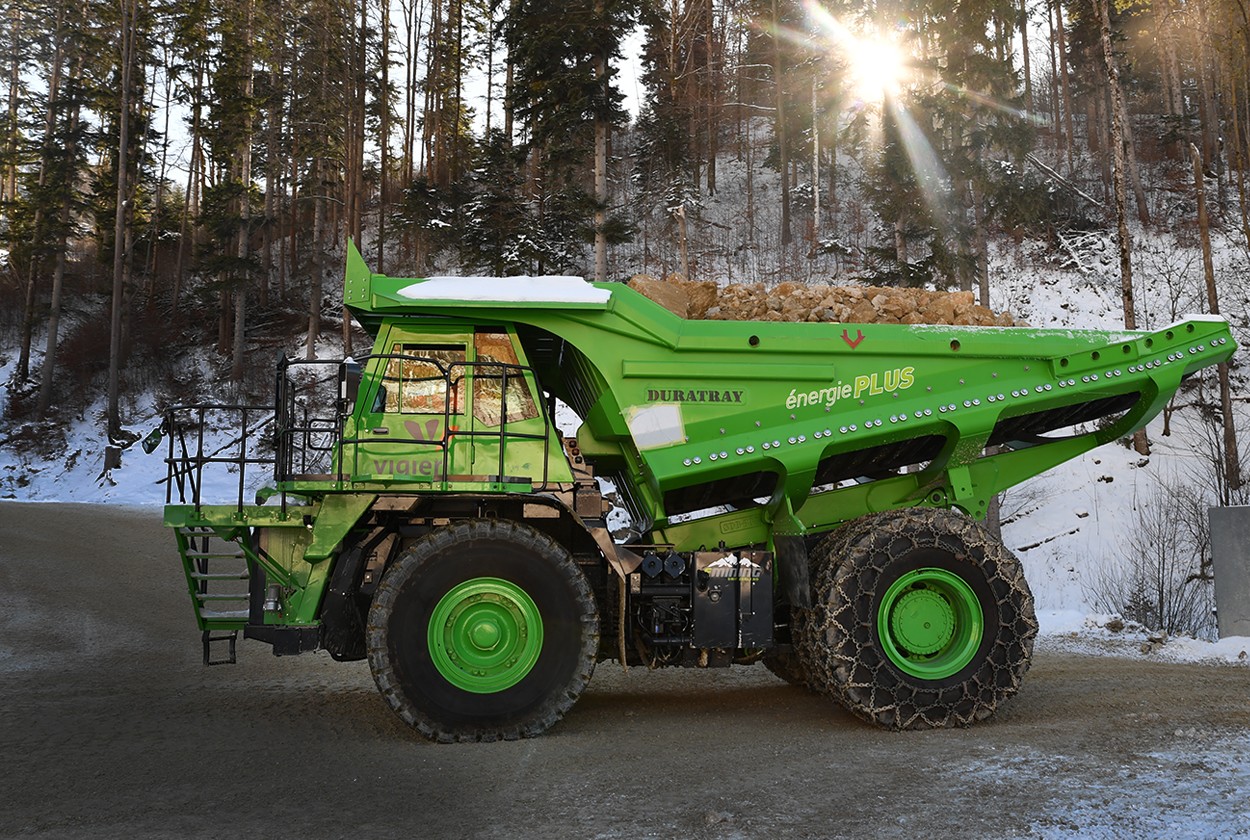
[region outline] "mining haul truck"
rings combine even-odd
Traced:
[[[1230,358],[1236,347],[1225,320],[1199,315],[1155,331],[1096,331],[903,325],[700,321],[682,319],[623,284],[560,277],[402,279],[373,274],[353,247],[347,257],[344,304],[375,341],[370,356],[353,360],[279,361],[274,405],[194,405],[170,409],[163,420],[169,487],[163,522],[174,531],[208,664],[234,660],[237,635],[269,644],[278,656],[325,649],[335,660],[367,660],[384,701],[422,736],[442,743],[538,736],[568,713],[602,660],[633,666],[717,667],[761,662],[781,678],[833,698],[867,721],[895,730],[958,726],[984,719],[1021,687],[1039,625],[1019,560],[981,522],[994,495],[1071,458],[1140,429],[1165,406],[1185,377]],[[560,402],[581,423],[569,437],[555,423]]]

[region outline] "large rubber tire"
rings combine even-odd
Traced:
[[[815,687],[826,690],[858,716],[889,729],[921,729],[968,725],[991,716],[1002,702],[1016,693],[1029,666],[1038,626],[1031,595],[1018,560],[979,523],[953,511],[921,508],[870,515],[845,525],[820,546],[814,558],[814,608],[799,643]]]
[[[411,546],[386,570],[369,610],[366,633],[369,663],[377,686],[392,710],[424,736],[438,742],[511,740],[539,735],[560,720],[576,701],[592,676],[599,644],[599,619],[593,592],[567,550],[539,531],[508,520],[469,520],[437,529]]]
[[[801,639],[811,610],[791,607],[790,631],[793,642],[791,650],[782,653],[772,652],[764,656],[762,660],[766,668],[777,677],[792,685],[819,692],[820,690],[813,682],[809,667],[802,655]]]

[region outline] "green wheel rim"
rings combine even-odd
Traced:
[[[984,635],[984,615],[979,601],[969,585],[958,575],[940,568],[923,568],[905,574],[888,588],[879,606],[877,618],[878,634],[888,659],[906,674],[928,680],[940,680],[956,674],[971,662],[980,646]]]
[[[438,672],[452,684],[466,691],[483,694],[502,691],[518,683],[530,672],[538,660],[543,645],[543,627],[540,613],[532,598],[516,584],[499,578],[481,577],[460,583],[445,594],[434,608],[429,624],[428,641],[431,658]]]

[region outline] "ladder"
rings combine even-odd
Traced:
[[[236,662],[236,644],[238,633],[248,621],[250,602],[250,577],[246,553],[238,541],[221,538],[212,528],[201,526],[184,526],[176,529],[177,541],[198,625],[201,629],[205,665],[232,664]],[[214,646],[220,647],[224,642],[229,648],[224,654],[214,655]]]

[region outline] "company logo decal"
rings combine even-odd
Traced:
[[[827,387],[806,392],[798,392],[797,388],[792,389],[785,402],[786,408],[790,410],[801,407],[823,405],[829,408],[841,399],[857,399],[864,395],[873,396],[885,393],[906,390],[914,385],[914,367],[908,366],[868,374],[858,375],[850,382],[839,381]]]
[[[646,402],[703,403],[741,403],[745,392],[741,390],[694,390],[672,389],[648,389],[646,393]]]

